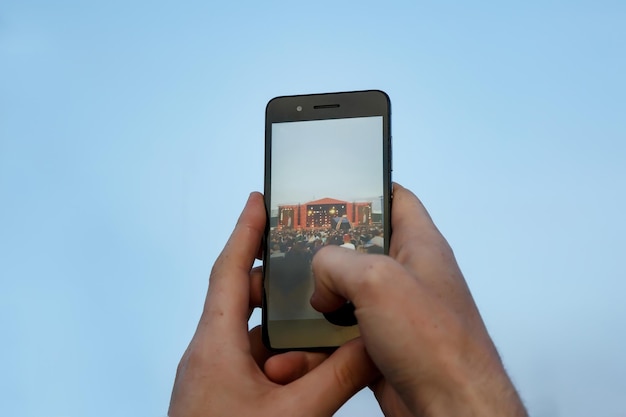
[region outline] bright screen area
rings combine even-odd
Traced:
[[[325,319],[308,304],[314,287],[309,265],[315,253],[326,245],[336,245],[362,252],[382,253],[384,249],[382,236],[383,216],[383,120],[381,116],[278,123],[272,125],[272,146],[269,279],[269,320]]]

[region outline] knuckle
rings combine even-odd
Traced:
[[[189,346],[184,353],[181,359],[178,364],[176,371],[176,379],[177,379],[183,374],[185,369],[187,365],[187,361],[189,349]]]
[[[197,368],[202,367],[205,360],[204,356],[200,350],[194,347],[192,343],[189,347],[186,353],[186,361],[187,365],[191,368]]]
[[[197,371],[201,373],[206,371],[214,366],[216,361],[220,356],[220,352],[215,349],[214,347],[204,346],[200,343],[192,341],[186,353],[186,368]]]
[[[346,391],[351,392],[355,391],[360,388],[359,379],[357,373],[351,367],[345,366],[338,366],[334,368],[334,377],[337,385]]]
[[[397,264],[390,257],[382,255],[372,255],[370,258],[360,278],[359,286],[362,292],[369,293],[379,293],[380,290],[388,284],[390,277],[396,268]]]
[[[440,236],[428,237],[424,236],[414,237],[406,241],[395,251],[394,256],[400,264],[407,265],[422,259],[428,260],[429,262],[436,261],[447,263],[455,259],[452,249],[446,240]]]
[[[206,358],[201,349],[198,349],[193,339],[185,351],[177,367],[176,374],[176,379],[187,378],[205,367],[206,363]]]

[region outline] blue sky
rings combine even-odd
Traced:
[[[194,330],[204,298],[208,274],[251,190],[263,190],[263,119],[266,102],[277,95],[372,89],[384,89],[392,100],[393,178],[418,193],[452,246],[507,367],[534,417],[624,417],[626,376],[625,231],[626,115],[626,5],[616,1],[532,1],[514,5],[497,2],[235,2],[5,1],[0,4],[0,324],[0,401],[5,415],[32,417],[160,416],[166,413],[175,367]],[[381,416],[368,392],[350,401],[337,415]]]

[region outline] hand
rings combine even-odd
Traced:
[[[203,312],[195,334],[178,367],[168,415],[172,417],[259,416],[330,416],[353,395],[376,377],[377,371],[365,351],[360,339],[347,343],[332,354],[291,352],[271,357],[261,344],[259,328],[247,332],[247,323],[252,307],[258,306],[261,296],[260,270],[251,268],[260,247],[265,225],[265,211],[262,194],[252,193],[227,244],[212,269],[209,288]],[[271,381],[265,373],[278,376]]]
[[[409,191],[394,183],[390,256],[360,254],[342,248],[328,247],[321,250],[313,260],[316,289],[311,300],[312,305],[321,312],[333,311],[348,299],[354,304],[362,339],[368,353],[383,376],[371,386],[386,416],[511,416],[519,417],[527,415],[519,398],[503,367],[449,246],[434,224],[419,200]]]

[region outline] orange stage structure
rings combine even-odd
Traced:
[[[278,205],[278,229],[309,229],[334,227],[340,218],[339,223],[345,223],[346,218],[352,227],[372,224],[372,202],[350,202],[338,200],[330,198],[324,198],[302,204],[290,205]]]

